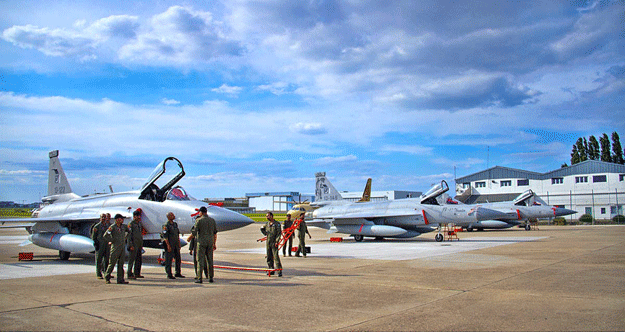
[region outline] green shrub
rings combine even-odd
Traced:
[[[612,220],[613,221],[617,223],[625,223],[625,216],[621,215],[617,215],[613,217]]]
[[[580,222],[583,223],[591,223],[593,222],[593,218],[592,215],[588,214],[583,214],[579,219]]]
[[[552,220],[554,225],[566,225],[566,219],[563,217],[557,217]]]

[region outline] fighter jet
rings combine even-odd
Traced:
[[[327,178],[325,172],[317,172],[315,175],[316,179],[315,202],[301,202],[293,206],[287,213],[293,216],[298,216],[302,213],[305,213],[307,218],[312,218],[312,211],[322,206],[332,204],[336,205],[341,204],[347,204],[349,201],[344,200],[339,192],[335,188]],[[368,178],[362,197],[358,202],[365,202],[370,201],[371,191],[371,178]]]
[[[551,218],[573,214],[578,212],[572,210],[549,205],[541,199],[531,189],[522,193],[512,201],[466,205],[454,200],[445,193],[448,189],[447,183],[443,180],[440,184],[435,186],[427,192],[433,192],[427,198],[422,198],[422,203],[427,204],[445,206],[457,206],[462,205],[474,208],[479,207],[483,207],[501,212],[505,214],[505,216],[491,220],[473,221],[469,222],[455,223],[456,226],[460,226],[470,231],[474,229],[480,230],[489,229],[503,229],[512,227],[523,223],[532,218],[538,219]],[[525,227],[528,231],[530,226],[527,222]]]
[[[473,222],[495,219],[505,217],[506,213],[482,207],[458,206],[453,207],[427,204],[422,203],[433,197],[437,197],[444,188],[437,188],[426,193],[419,198],[410,198],[386,201],[342,203],[325,205],[312,212],[313,220],[306,222],[310,225],[329,229],[330,232],[335,232],[349,234],[358,242],[362,241],[364,237],[388,238],[409,238],[438,229],[441,224],[450,223]],[[443,235],[439,232],[435,238],[438,242],[443,240]]]
[[[238,213],[216,206],[210,206],[189,196],[183,188],[175,185],[184,177],[185,173],[182,163],[176,157],[168,157],[157,166],[139,191],[134,191],[92,195],[80,197],[72,191],[58,157],[60,151],[56,150],[49,153],[48,195],[42,199],[43,203],[40,208],[34,211],[31,219],[0,219],[0,222],[23,223],[6,227],[25,227],[30,234],[27,242],[21,245],[33,244],[46,248],[58,250],[60,259],[67,260],[72,252],[87,253],[95,251],[94,244],[90,237],[90,231],[102,213],[120,214],[127,218],[132,216],[133,211],[140,209],[142,213],[142,222],[147,233],[143,235],[145,247],[160,248],[160,234],[168,212],[174,212],[181,233],[189,233],[194,223],[194,217],[201,206],[207,206],[209,216],[215,219],[218,231],[225,231],[243,227],[254,222],[250,219]]]

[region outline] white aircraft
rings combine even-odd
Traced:
[[[0,222],[21,223],[2,227],[9,228],[25,227],[30,234],[28,241],[20,245],[34,244],[49,249],[59,250],[59,257],[63,260],[68,260],[71,252],[86,253],[95,251],[93,242],[90,237],[90,231],[102,213],[119,214],[130,219],[133,212],[139,208],[142,212],[142,223],[147,232],[144,236],[145,247],[160,248],[160,234],[168,212],[174,212],[181,233],[189,233],[194,223],[194,217],[201,206],[207,206],[209,216],[216,220],[218,231],[232,230],[253,223],[251,219],[238,213],[219,207],[211,206],[188,195],[183,188],[175,185],[185,174],[182,163],[174,157],[168,157],[158,165],[139,191],[99,194],[81,197],[73,193],[58,158],[59,151],[55,150],[49,153],[50,162],[49,166],[48,195],[42,199],[43,205],[33,213],[31,219],[0,219]],[[157,181],[164,184],[159,187]]]
[[[429,192],[436,193],[422,198],[422,203],[427,204],[445,206],[456,206],[483,207],[499,211],[505,214],[504,216],[490,220],[473,221],[460,223],[454,225],[466,228],[468,232],[474,229],[480,230],[489,229],[504,229],[519,225],[528,220],[533,218],[537,219],[552,218],[576,213],[578,212],[572,210],[549,205],[541,199],[531,189],[522,193],[512,201],[485,203],[466,205],[454,200],[445,193],[448,189],[447,183],[443,180],[441,184],[434,186]],[[530,225],[526,223],[526,229],[529,230]]]
[[[506,213],[479,206],[475,207],[465,205],[457,206],[442,206],[422,203],[437,196],[449,189],[447,187],[434,188],[419,198],[409,198],[385,201],[345,202],[333,203],[324,205],[313,211],[312,216],[313,220],[307,221],[308,225],[329,229],[330,233],[338,232],[352,235],[357,242],[362,241],[364,237],[388,238],[409,238],[440,229],[440,225],[450,223],[464,223],[495,219],[506,217]],[[436,241],[443,241],[443,235],[439,232],[435,237]]]

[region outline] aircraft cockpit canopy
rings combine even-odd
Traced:
[[[168,157],[159,164],[156,167],[146,182],[141,189],[141,194],[139,198],[142,199],[162,202],[167,199],[174,185],[184,177],[185,173],[182,163],[176,157]],[[184,196],[188,197],[185,192]]]
[[[182,201],[186,201],[195,200],[192,196],[189,196],[185,190],[185,189],[180,186],[177,186],[173,188],[167,193],[166,200]]]

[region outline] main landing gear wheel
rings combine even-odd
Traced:
[[[525,225],[525,229],[526,231],[530,231],[531,230],[531,226],[529,223]]]
[[[354,235],[354,240],[357,242],[362,242],[364,237],[361,235]]]
[[[473,227],[468,227],[466,228],[467,232],[472,232],[473,231]]]
[[[64,260],[64,261],[68,260],[70,256],[70,252],[64,251],[59,251],[59,256],[60,260]]]
[[[436,235],[435,238],[436,242],[442,242],[444,238],[442,234],[441,235],[440,233]]]

